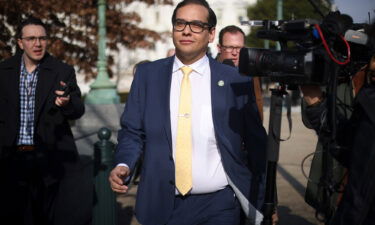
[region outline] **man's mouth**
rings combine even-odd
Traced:
[[[33,52],[37,55],[41,55],[42,54],[42,50],[34,50]]]
[[[190,44],[194,42],[191,40],[180,40],[179,42],[182,44]]]

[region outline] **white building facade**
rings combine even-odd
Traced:
[[[171,36],[172,27],[171,18],[175,7],[181,0],[174,0],[174,5],[162,5],[160,4],[150,5],[140,2],[136,2],[126,5],[124,10],[129,12],[133,11],[138,13],[142,19],[142,22],[137,25],[140,27],[150,29],[158,32],[162,34],[162,39],[156,42],[153,49],[140,49],[130,50],[120,46],[120,51],[116,54],[114,70],[116,75],[113,80],[117,85],[119,92],[128,92],[133,78],[132,73],[134,64],[140,61],[147,60],[153,61],[162,58],[166,57],[168,50],[174,48]],[[235,25],[241,27],[247,35],[250,29],[246,26],[241,26],[240,21],[244,20],[248,20],[247,15],[247,8],[256,2],[256,0],[208,0],[208,2],[216,14],[218,21],[216,29],[216,37],[213,43],[209,44],[210,52],[214,58],[217,54],[218,32],[224,27],[228,25]],[[88,84],[83,83],[82,79],[79,79],[82,91],[85,93],[89,90]]]

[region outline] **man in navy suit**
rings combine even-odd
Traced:
[[[261,122],[253,95],[250,79],[239,75],[234,68],[219,63],[206,55],[208,44],[213,41],[215,34],[216,16],[205,0],[184,0],[177,5],[172,16],[173,32],[173,40],[176,50],[175,56],[140,65],[136,72],[124,113],[121,118],[122,128],[119,132],[116,156],[116,166],[112,171],[109,178],[113,192],[126,193],[128,189],[125,182],[132,173],[142,150],[144,157],[136,204],[136,216],[140,223],[146,225],[188,225],[192,224],[217,225],[238,225],[241,207],[254,224],[260,224],[263,215],[257,210],[262,206],[264,194],[264,183],[266,163],[266,134]],[[243,148],[247,149],[251,159],[250,171],[245,164],[245,160],[241,154]],[[191,155],[180,157],[187,152]],[[187,67],[190,72],[184,72]]]

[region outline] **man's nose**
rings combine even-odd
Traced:
[[[239,48],[234,48],[231,53],[233,54],[231,55],[239,55],[241,49]]]
[[[41,44],[41,39],[40,38],[36,38],[35,40],[35,44],[36,46],[40,46]]]
[[[192,32],[189,24],[186,24],[186,25],[183,31],[181,32],[186,35],[186,34],[190,34]]]

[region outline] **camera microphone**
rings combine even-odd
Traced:
[[[256,27],[273,26],[279,26],[285,21],[281,20],[250,20],[248,21],[240,21],[241,25],[248,25],[252,27]]]
[[[362,45],[367,45],[368,43],[368,35],[363,32],[359,31],[357,31],[349,29],[345,33],[345,37],[344,35],[345,40],[349,41],[350,42]]]

